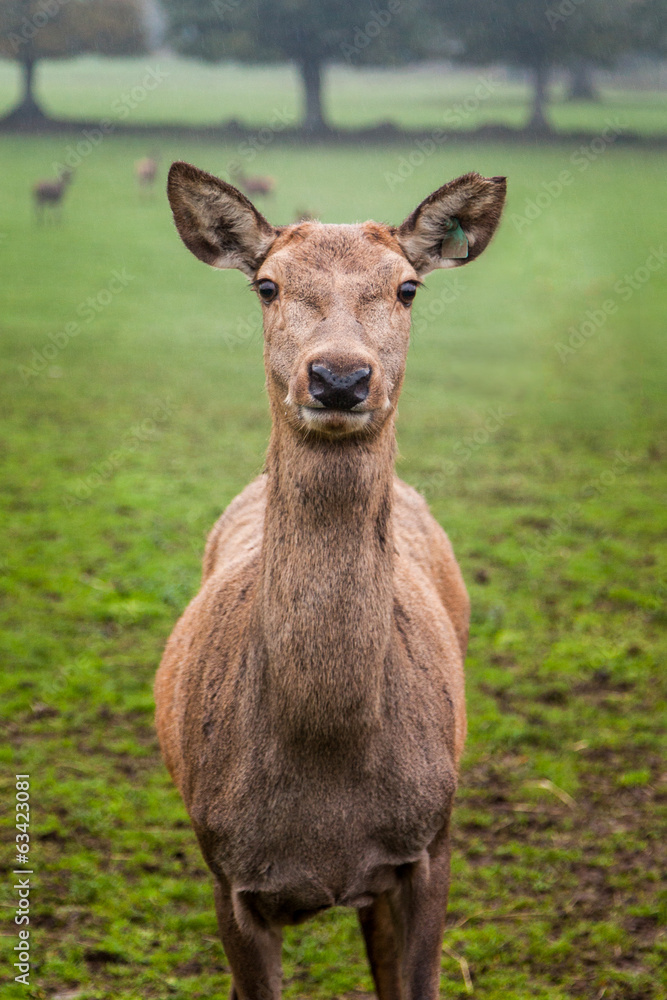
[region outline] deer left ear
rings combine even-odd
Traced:
[[[459,266],[469,262],[481,254],[490,241],[499,223],[506,195],[506,179],[502,177],[486,178],[476,173],[468,173],[444,185],[424,200],[397,230],[397,237],[407,257],[421,276],[434,269]]]
[[[237,268],[253,279],[278,233],[242,193],[231,185],[187,163],[178,161],[172,164],[168,178],[168,196],[179,235],[189,250],[202,261],[216,268]]]

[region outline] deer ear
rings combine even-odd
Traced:
[[[167,191],[175,223],[182,241],[194,255],[206,263],[218,268],[237,268],[253,278],[265,258],[277,232],[242,193],[231,185],[185,162],[174,162],[169,171]]]
[[[469,262],[481,254],[490,241],[498,225],[505,199],[507,180],[503,177],[485,178],[476,173],[468,173],[444,185],[424,200],[398,229],[397,235],[404,252],[419,274],[423,275],[436,268],[456,267]]]

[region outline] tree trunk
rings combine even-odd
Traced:
[[[23,90],[22,98],[19,103],[3,121],[21,124],[27,124],[46,121],[46,116],[38,104],[34,95],[34,87],[36,60],[31,56],[27,56],[21,63]]]
[[[303,130],[313,133],[321,133],[327,131],[328,127],[324,119],[322,103],[322,63],[317,60],[306,60],[298,64],[304,90],[305,104],[305,112],[303,122]]]
[[[571,78],[570,89],[568,93],[568,100],[573,101],[590,101],[597,102],[599,98],[593,82],[591,67],[583,60],[578,60],[571,70]]]
[[[551,127],[545,115],[545,106],[548,100],[548,82],[549,72],[546,65],[541,64],[534,67],[533,72],[533,82],[534,86],[533,95],[533,103],[531,117],[527,125],[527,129],[534,132],[551,132]]]

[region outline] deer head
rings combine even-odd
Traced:
[[[282,227],[272,227],[247,198],[233,186],[184,162],[173,163],[169,174],[168,194],[178,232],[191,253],[215,268],[238,268],[250,278],[264,311],[265,359],[268,389],[275,421],[281,421],[297,434],[337,439],[368,437],[378,434],[395,410],[402,383],[409,339],[411,305],[424,275],[436,268],[461,266],[476,258],[487,246],[499,222],[507,187],[503,177],[485,178],[473,172],[447,183],[425,199],[398,228],[373,222],[353,225],[328,225],[313,221]]]

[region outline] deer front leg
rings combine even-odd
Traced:
[[[397,919],[402,928],[402,969],[406,1000],[438,1000],[441,974],[442,943],[444,934],[449,884],[450,862],[448,838],[439,847],[437,852],[415,866],[401,887],[397,910]]]
[[[378,898],[373,905],[360,911],[360,920],[379,1000],[438,1000],[441,971],[441,960],[449,882],[449,845],[444,842],[439,845],[437,852],[414,865],[402,878],[400,887],[396,891]]]
[[[247,912],[243,912],[241,921],[237,917],[228,885],[217,878],[214,891],[216,911],[221,940],[232,971],[233,982],[229,1000],[280,1000],[282,972],[281,965],[281,934],[279,930],[262,926]]]
[[[382,895],[372,905],[359,909],[359,919],[365,943],[378,1000],[402,1000],[403,994],[401,983],[401,969],[395,923],[390,901],[387,895]]]

